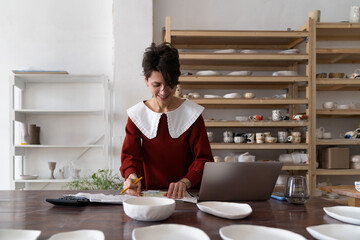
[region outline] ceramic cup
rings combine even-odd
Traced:
[[[251,144],[255,142],[255,137],[253,133],[247,133],[245,134],[246,142]]]
[[[278,138],[269,136],[265,138],[265,142],[268,143],[276,143],[277,141],[277,139]]]
[[[214,156],[214,162],[221,162],[221,157],[219,156]]]
[[[293,131],[295,132],[291,132],[291,135],[295,137],[301,137],[301,132]]]
[[[278,139],[279,143],[285,143],[287,142],[288,132],[284,131],[278,131]]]
[[[256,133],[256,143],[260,144],[264,143],[264,133]]]
[[[301,137],[289,136],[288,136],[287,140],[291,142],[292,143],[300,143],[301,141]]]
[[[250,115],[248,119],[252,121],[259,121],[263,120],[263,116],[261,115]]]
[[[265,137],[270,137],[271,135],[271,133],[269,132],[264,132],[264,137],[267,138]]]
[[[275,121],[280,121],[281,119],[281,111],[279,110],[272,110],[272,120]]]
[[[234,141],[233,136],[233,132],[231,131],[224,131],[223,134],[224,139],[223,137],[224,144],[225,143],[232,143]]]
[[[234,138],[234,142],[237,143],[242,143],[246,140],[245,139],[243,136],[235,136]]]
[[[329,109],[336,108],[337,105],[336,102],[328,101],[329,102],[324,102],[323,105],[324,110],[325,109]]]
[[[246,92],[245,94],[244,92],[244,98],[250,99],[255,98],[256,94],[255,96],[255,93],[250,92]]]
[[[306,119],[306,115],[302,114],[295,114],[297,115],[293,115],[292,118],[294,120],[305,120]]]
[[[326,139],[331,139],[332,137],[332,136],[331,132],[324,132],[323,134],[323,138]]]

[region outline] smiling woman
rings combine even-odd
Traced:
[[[177,49],[168,43],[163,43],[157,46],[153,43],[145,52],[142,64],[146,83],[152,96],[150,100],[142,101],[127,110],[129,118],[126,127],[126,135],[123,146],[121,158],[122,163],[120,170],[125,179],[124,188],[130,187],[126,192],[132,195],[139,195],[142,185],[147,189],[169,189],[165,196],[175,198],[184,198],[186,189],[198,186],[200,183],[205,162],[213,160],[204,122],[201,114],[205,108],[189,100],[181,99],[174,96],[180,73],[179,55]],[[145,177],[141,182],[135,183],[139,176]]]

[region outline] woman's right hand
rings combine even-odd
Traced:
[[[141,194],[141,181],[135,184],[133,183],[139,178],[135,175],[137,174],[130,174],[126,180],[123,185],[123,189],[127,189],[125,188],[130,187],[126,192],[127,194],[135,196],[140,196]]]

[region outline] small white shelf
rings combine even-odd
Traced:
[[[39,183],[66,183],[71,181],[75,179],[34,179],[30,180],[18,179],[13,180],[16,182],[22,182],[26,183],[24,182]]]
[[[20,110],[15,110],[15,113],[32,114],[101,114],[105,111],[102,109],[98,109],[80,110],[49,110],[31,109],[18,109]]]
[[[102,148],[105,146],[103,145],[15,145],[15,148]]]

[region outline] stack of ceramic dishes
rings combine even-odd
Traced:
[[[204,98],[222,98],[220,95],[216,95],[206,94],[205,93]]]
[[[214,76],[221,75],[219,72],[210,70],[203,70],[205,71],[200,71],[196,72],[196,75],[202,75],[206,76],[205,75],[209,76],[214,75]]]
[[[240,53],[252,54],[257,53],[259,52],[255,50],[251,50],[245,49],[246,50],[241,50]]]
[[[222,50],[217,50],[213,52],[215,53],[236,53],[236,50],[234,49],[220,49]]]
[[[278,71],[276,72],[275,72],[271,75],[276,76],[296,76],[299,74],[295,71]]]
[[[233,76],[251,76],[252,74],[252,72],[250,71],[233,71],[229,73],[226,75]]]
[[[226,94],[222,97],[225,98],[241,98],[241,94],[239,93],[229,93],[227,94]]]
[[[299,49],[288,49],[286,50],[281,51],[278,53],[283,54],[296,54],[300,52]]]

